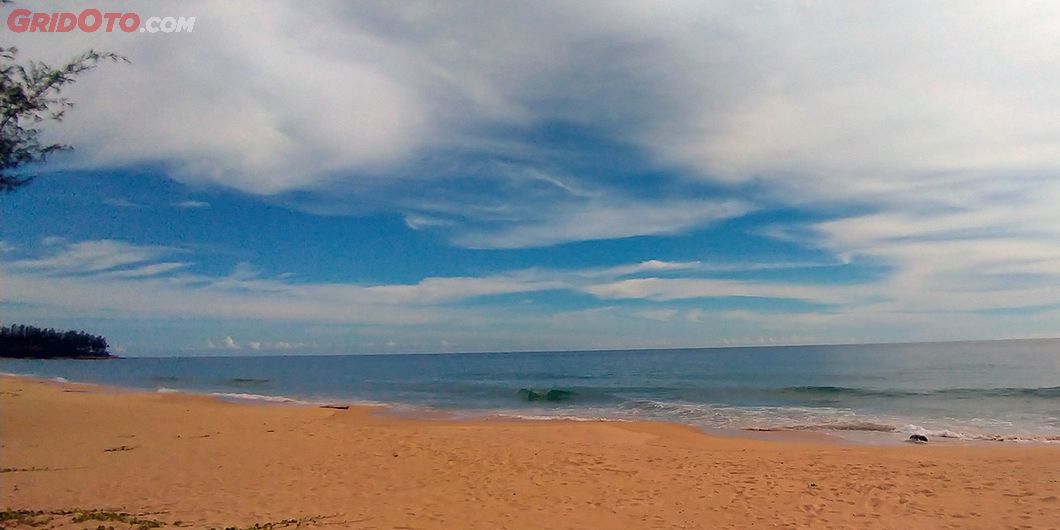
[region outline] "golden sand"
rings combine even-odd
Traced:
[[[878,447],[825,443],[781,442],[709,436],[686,427],[659,423],[574,422],[432,421],[383,417],[366,408],[339,410],[300,406],[240,405],[200,396],[127,392],[93,386],[52,383],[2,376],[0,384],[0,485],[3,509],[53,512],[1,522],[3,528],[28,528],[29,522],[47,520],[56,528],[134,528],[148,520],[188,528],[273,526],[393,529],[449,529],[846,528],[1059,528],[1060,520],[1060,446],[999,444],[969,446],[942,444]],[[90,508],[135,515],[83,512]]]

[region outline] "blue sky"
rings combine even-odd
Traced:
[[[50,161],[35,184],[0,198],[4,320],[103,332],[126,355],[169,355],[578,349],[1006,338],[1060,336],[1060,96],[1054,88],[1060,79],[1060,8],[1045,4],[892,3],[876,6],[845,3],[674,2],[664,11],[652,3],[398,4],[157,2],[104,4],[110,10],[197,17],[191,34],[3,34],[26,58],[58,62],[88,47],[121,52],[132,64],[104,65],[86,75],[67,93],[78,105],[64,122],[47,126],[47,136],[78,148]],[[62,3],[74,11],[97,4]]]

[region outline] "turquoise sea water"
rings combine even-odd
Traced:
[[[461,418],[501,415],[525,418],[651,419],[681,422],[709,430],[764,430],[793,429],[871,435],[899,441],[913,432],[949,438],[1060,441],[1060,339],[1043,340],[884,345],[810,346],[632,351],[378,355],[140,358],[99,361],[0,360],[0,372],[22,374],[151,390],[213,393],[229,399],[279,401],[387,403],[397,411],[442,412]]]

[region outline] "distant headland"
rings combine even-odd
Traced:
[[[51,328],[47,329],[18,324],[0,327],[0,358],[51,359],[106,359],[115,358],[108,351],[106,338],[81,331],[64,331]]]

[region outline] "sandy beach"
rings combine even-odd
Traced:
[[[1060,447],[1023,444],[938,444],[880,447],[805,441],[780,442],[710,436],[684,426],[658,423],[489,421],[467,422],[419,420],[381,416],[368,408],[333,409],[305,406],[232,404],[204,396],[144,393],[4,376],[0,380],[0,482],[6,528],[22,528],[45,520],[53,528],[148,528],[152,527],[219,528],[317,527],[395,529],[472,528],[491,529],[634,528],[1060,528]]]

